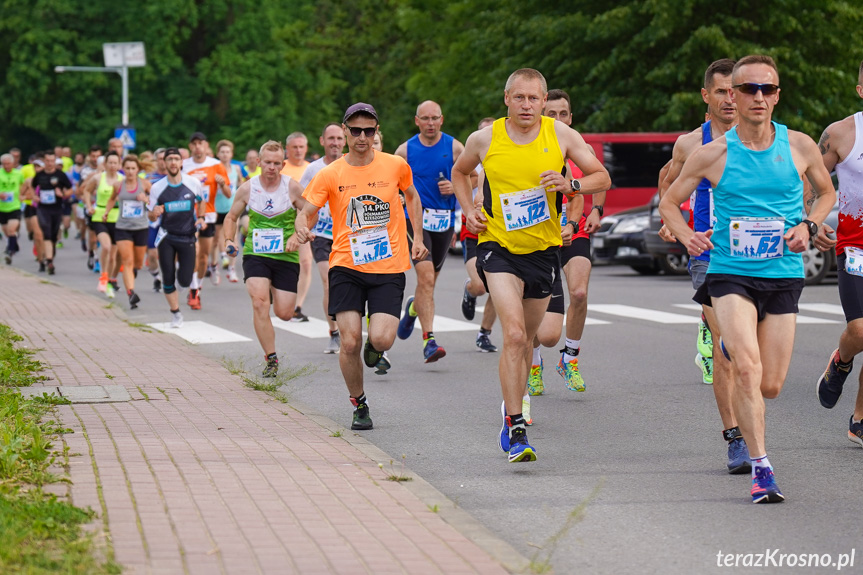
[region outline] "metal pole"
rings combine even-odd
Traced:
[[[128,103],[129,99],[128,88],[128,67],[124,65],[121,70],[122,84],[122,124],[124,127],[129,125],[129,114]]]

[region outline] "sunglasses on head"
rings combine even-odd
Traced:
[[[751,95],[755,95],[760,90],[764,96],[775,94],[779,90],[779,86],[775,84],[744,83],[743,83],[732,86],[737,89],[738,89],[743,93]]]
[[[347,126],[347,127],[352,137],[358,137],[362,134],[365,134],[366,138],[373,138],[375,133],[377,129],[376,127],[364,128]]]

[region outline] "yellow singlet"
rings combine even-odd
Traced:
[[[483,205],[483,213],[488,218],[487,229],[479,234],[478,243],[495,242],[513,254],[528,254],[561,245],[561,234],[559,222],[559,194],[538,189],[532,193],[540,184],[540,174],[546,171],[562,172],[565,162],[554,128],[554,119],[542,116],[539,135],[533,142],[523,145],[515,144],[506,132],[505,117],[494,121],[490,147],[482,162],[485,175]]]

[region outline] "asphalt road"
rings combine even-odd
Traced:
[[[474,348],[475,331],[435,331],[439,342],[449,354],[436,364],[423,364],[420,333],[397,343],[389,353],[395,367],[383,377],[366,370],[366,388],[376,429],[362,434],[393,457],[395,469],[404,463],[528,557],[552,566],[556,573],[700,573],[729,570],[717,566],[731,553],[740,566],[767,551],[769,566],[787,554],[818,554],[828,567],[793,567],[748,568],[745,572],[836,572],[840,555],[855,552],[854,564],[841,572],[863,572],[863,541],[858,531],[863,494],[859,481],[863,451],[845,438],[856,387],[850,377],[847,392],[833,411],[819,406],[814,386],[845,324],[842,316],[830,312],[839,302],[835,281],[805,289],[800,303],[829,305],[801,313],[796,342],[788,380],[779,398],[768,402],[768,453],[787,501],[779,505],[752,505],[749,501],[750,478],[725,473],[725,445],[711,387],[700,383],[700,371],[694,366],[696,324],[636,319],[637,314],[659,312],[694,318],[698,313],[685,307],[693,294],[687,277],[642,277],[623,267],[595,268],[589,296],[590,306],[626,305],[638,308],[613,316],[614,308],[592,307],[588,318],[605,322],[588,325],[582,344],[581,369],[588,386],[585,393],[568,392],[553,368],[558,354],[546,348],[546,394],[533,400],[534,425],[529,430],[530,441],[538,452],[538,462],[511,465],[498,447],[500,393],[497,366],[499,354],[479,354]],[[327,340],[277,330],[277,346],[283,366],[314,365],[314,373],[289,383],[289,397],[349,427],[352,408],[338,368],[338,357],[321,354]],[[242,284],[223,283],[218,287],[204,286],[201,312],[182,307],[187,321],[196,319],[246,337],[253,341],[196,345],[202,353],[245,363],[251,369],[261,369],[262,353],[252,330],[251,307]],[[57,274],[50,279],[103,298],[76,242],[69,240],[56,259]],[[460,300],[465,273],[460,256],[450,256],[441,274],[436,298],[438,315],[461,321]],[[163,295],[149,292],[150,278],[144,271],[139,288],[143,300],[138,310],[128,311],[129,320],[144,324],[170,320]],[[315,276],[304,312],[322,320],[318,280]],[[35,273],[36,263],[22,253],[13,265]],[[408,293],[412,293],[416,278],[408,272]],[[497,326],[491,339],[501,345]],[[115,304],[128,308],[123,296]]]

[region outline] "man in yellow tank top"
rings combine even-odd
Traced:
[[[495,303],[503,329],[504,341],[499,366],[499,374],[504,400],[502,407],[503,424],[498,443],[512,462],[536,460],[536,451],[528,444],[522,406],[531,359],[532,342],[547,307],[554,280],[559,273],[559,247],[561,243],[559,220],[560,193],[574,198],[576,193],[591,194],[606,191],[610,186],[610,177],[578,132],[561,123],[541,115],[547,96],[547,83],[540,72],[526,67],[511,74],[505,86],[504,101],[508,108],[508,117],[497,120],[491,126],[473,133],[467,140],[464,151],[453,168],[452,181],[470,231],[479,234],[477,250],[477,270]],[[482,207],[473,204],[469,176],[481,161],[485,172]],[[566,158],[575,163],[585,175],[572,180],[564,176]]]

